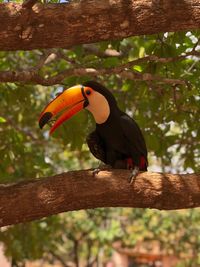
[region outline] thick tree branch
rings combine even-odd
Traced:
[[[112,171],[101,171],[97,176],[93,177],[92,171],[75,171],[62,174],[37,180],[30,181],[7,185],[0,185],[0,226],[4,226],[33,220],[59,213],[67,211],[86,209],[101,207],[130,207],[162,209],[167,210],[189,208],[200,207],[200,174],[188,174],[180,175],[144,172],[137,176],[133,184],[130,185],[127,178],[131,172],[124,170],[114,170]]]
[[[68,48],[78,44],[89,43],[106,40],[115,40],[134,35],[153,34],[161,32],[197,29],[200,27],[200,3],[198,0],[176,1],[172,0],[164,1],[140,0],[131,0],[127,1],[121,0],[104,0],[100,1],[96,0],[72,1],[65,4],[42,4],[38,3],[32,6],[35,1],[30,0],[32,8],[23,8],[21,4],[11,3],[1,3],[0,6],[0,50],[28,50],[42,48],[53,48],[57,47]]]

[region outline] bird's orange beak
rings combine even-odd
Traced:
[[[87,104],[87,99],[84,93],[84,87],[81,85],[77,85],[75,86],[70,88],[66,90],[49,103],[42,112],[39,118],[39,125],[41,129],[42,129],[45,124],[46,124],[53,119],[52,118],[59,114],[61,115],[57,118],[57,119],[53,125],[50,130],[50,134],[52,134],[62,123],[70,118],[84,108]]]

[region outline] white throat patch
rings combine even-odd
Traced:
[[[93,91],[91,95],[88,97],[89,105],[85,108],[88,110],[92,113],[95,120],[97,124],[101,124],[105,122],[108,118],[110,114],[110,109],[109,104],[106,98],[101,94],[95,91]]]

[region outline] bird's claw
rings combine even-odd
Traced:
[[[93,171],[92,170],[93,176],[98,175],[98,173],[102,171],[106,171],[111,169],[113,168],[109,165],[105,164],[102,165],[101,163],[100,165],[97,169],[96,167]]]
[[[139,172],[139,168],[137,167],[136,167],[132,170],[131,174],[128,179],[129,183],[132,184],[137,176]]]
[[[101,170],[100,168],[95,168],[92,172],[94,178],[96,174],[97,176],[98,174]]]

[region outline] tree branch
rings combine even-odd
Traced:
[[[155,81],[167,84],[174,85],[188,85],[187,81],[182,79],[166,78],[158,75],[154,75],[150,73],[140,73],[130,69],[134,66],[138,64],[152,62],[168,63],[186,59],[191,56],[200,57],[200,52],[195,50],[196,43],[194,47],[191,51],[178,55],[174,57],[160,57],[153,55],[146,56],[128,62],[115,67],[94,69],[95,68],[84,68],[78,65],[70,59],[69,59],[60,51],[54,51],[53,49],[42,55],[39,61],[36,66],[26,70],[14,71],[0,71],[0,82],[14,82],[27,83],[40,84],[46,86],[58,84],[62,84],[64,79],[70,76],[79,76],[88,75],[92,77],[115,74],[123,78],[132,80],[143,81]],[[46,75],[43,78],[40,74],[40,71],[43,66],[50,63],[57,58],[60,59],[64,59],[69,62],[74,68],[67,69],[61,72],[54,76],[50,76]]]
[[[114,40],[136,35],[152,34],[169,31],[174,31],[199,29],[200,21],[200,2],[197,0],[177,1],[173,1],[131,0],[127,1],[121,0],[104,0],[100,1],[94,0],[74,1],[64,4],[43,4],[37,3],[33,6],[36,0],[28,0],[31,4],[32,8],[23,8],[23,5],[15,3],[1,3],[0,6],[0,50],[29,50],[41,48],[56,48],[54,47],[68,48],[80,44],[92,43],[107,40]]]
[[[184,175],[145,172],[138,175],[132,185],[128,184],[129,171],[123,170],[101,171],[97,176],[93,177],[92,170],[86,171],[77,171],[69,172],[37,180],[22,182],[14,184],[0,185],[0,226],[4,226],[33,220],[59,213],[67,211],[86,209],[101,207],[126,207],[149,208],[168,210],[188,208],[200,207],[200,174],[182,174]]]
[[[0,71],[0,82],[12,82],[29,83],[38,84],[46,86],[61,84],[67,77],[74,76],[78,76],[76,77],[87,75],[91,77],[95,77],[103,75],[108,75],[115,74],[121,77],[121,78],[139,81],[155,81],[167,84],[174,85],[187,85],[187,82],[185,80],[181,79],[166,78],[158,75],[154,75],[150,73],[141,73],[134,71],[129,70],[125,70],[123,67],[119,66],[119,67],[108,68],[103,69],[85,68],[80,68],[68,69],[61,72],[54,76],[50,77],[42,77],[35,69],[19,71]]]

